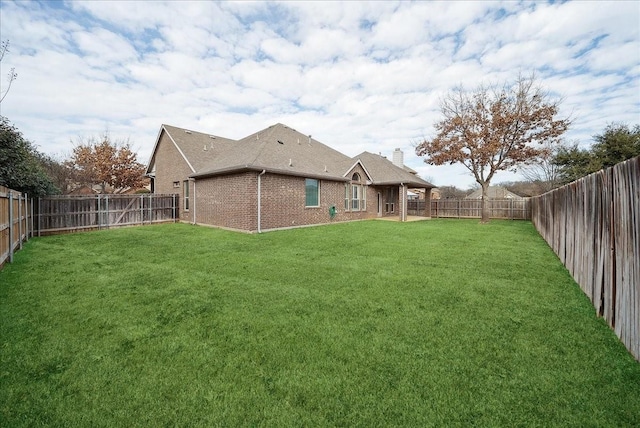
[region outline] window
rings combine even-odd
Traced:
[[[319,207],[319,181],[315,179],[305,179],[305,190],[306,198],[305,207]]]
[[[190,181],[187,180],[183,181],[183,187],[184,205],[184,210],[187,211],[189,210],[189,182]]]
[[[360,185],[354,184],[353,184],[351,188],[352,188],[352,195],[351,206],[352,210],[357,211],[361,210],[360,209],[360,201],[361,189]]]
[[[366,200],[367,186],[360,184],[361,180],[360,174],[356,172],[351,176],[351,183],[345,185],[345,211],[366,211]]]
[[[173,184],[173,188],[179,188],[180,186],[180,182],[178,181],[174,181]]]

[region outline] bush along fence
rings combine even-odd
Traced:
[[[481,218],[481,207],[482,201],[473,199],[437,199],[431,201],[431,216],[434,218]],[[492,199],[487,201],[489,208],[491,218],[500,219],[523,219],[527,220],[531,219],[531,212],[529,198],[519,200],[513,199]],[[407,210],[409,215],[421,215],[424,211],[425,200],[408,200]]]
[[[15,251],[21,249],[24,242],[28,240],[33,234],[33,201],[28,198],[25,194],[0,186],[0,269],[7,261],[12,263]]]
[[[25,241],[34,235],[43,236],[54,234],[165,222],[176,221],[177,217],[179,198],[175,195],[140,194],[134,195],[51,196],[31,200],[26,195],[0,186],[0,267],[7,261],[12,262],[15,249],[20,249]]]
[[[563,187],[531,199],[533,224],[551,247],[592,302],[599,316],[603,317],[636,359],[640,360],[640,156],[612,167],[590,175]]]

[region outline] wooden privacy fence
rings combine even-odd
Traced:
[[[431,216],[437,218],[481,218],[481,200],[469,199],[440,199],[431,201]],[[490,214],[490,218],[503,219],[530,219],[531,213],[530,209],[529,198],[520,200],[508,199],[494,199],[488,200]],[[408,200],[408,215],[415,215],[424,212],[424,207],[425,201],[417,200]]]
[[[604,318],[636,359],[640,360],[640,156],[612,167],[590,175],[563,187],[531,199],[532,221],[539,232],[551,247],[592,302],[598,314]]]
[[[24,195],[19,192],[0,186],[0,267],[7,261],[12,262],[15,251],[22,248],[22,244],[33,235],[33,203]]]
[[[36,206],[37,213],[34,226],[38,236],[84,230],[91,230],[125,226],[149,224],[160,222],[173,221],[177,218],[178,200],[177,195],[139,194],[135,195],[102,195],[80,196],[50,196],[38,199]]]

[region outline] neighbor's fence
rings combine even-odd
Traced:
[[[612,167],[590,175],[568,185],[531,199],[533,224],[548,243],[592,302],[598,314],[604,318],[636,359],[640,360],[640,156]]]
[[[13,258],[14,252],[22,248],[22,244],[33,235],[33,205],[26,195],[16,191],[0,186],[0,267],[7,261],[12,262]]]
[[[38,199],[36,206],[37,213],[34,226],[38,236],[87,230],[92,230],[173,221],[177,218],[178,202],[177,195],[138,194],[136,195],[102,195],[80,196],[50,196]]]
[[[464,199],[460,200],[444,199],[431,200],[431,217],[438,218],[481,218],[482,208],[482,200]],[[505,199],[494,199],[486,201],[489,206],[490,218],[501,219],[525,219],[527,220],[531,218],[531,210],[528,198],[523,200]],[[409,215],[419,215],[424,212],[425,200],[409,200],[407,208]]]

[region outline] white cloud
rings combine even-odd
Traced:
[[[389,155],[396,146],[404,150],[406,163],[440,185],[455,184],[465,188],[474,181],[463,166],[427,166],[413,153],[413,144],[431,135],[439,114],[439,98],[459,83],[470,89],[480,83],[499,82],[534,71],[553,96],[563,96],[562,114],[572,114],[575,123],[566,138],[585,145],[611,121],[640,122],[640,5],[636,2],[572,2],[560,3],[518,2],[199,2],[94,1],[61,3],[2,1],[2,39],[11,39],[11,50],[2,62],[2,89],[7,69],[14,66],[19,76],[0,109],[14,124],[46,153],[62,153],[78,135],[97,135],[108,127],[114,137],[130,137],[141,158],[147,160],[162,122],[236,138],[281,121],[351,156],[366,151]],[[495,179],[502,180],[512,175],[503,173]]]

